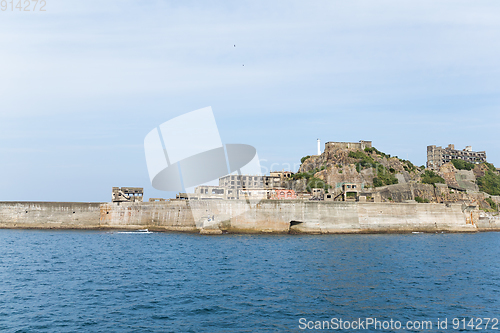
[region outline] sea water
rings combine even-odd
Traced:
[[[368,317],[385,325],[391,320],[402,325],[401,331],[434,332],[466,330],[475,331],[477,327],[465,326],[473,318],[500,318],[500,233],[368,235],[237,235],[205,236],[192,234],[59,231],[0,230],[0,330],[7,332],[297,332],[319,327],[327,331],[344,321],[337,331],[353,332],[352,325],[365,324]],[[418,323],[429,321],[434,325],[425,329],[406,329],[407,322]],[[359,331],[397,331],[363,326]],[[457,320],[466,327],[452,328]],[[446,329],[436,326],[446,320]],[[485,330],[483,321],[483,331],[493,331],[492,324]]]

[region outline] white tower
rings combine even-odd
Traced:
[[[318,156],[321,155],[320,143],[320,139],[317,139],[317,154]]]

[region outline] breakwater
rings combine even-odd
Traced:
[[[0,202],[0,228],[23,228],[28,229],[32,228],[45,229],[55,229],[59,228],[72,229],[95,229],[99,224],[101,203],[69,202]]]
[[[267,200],[251,205],[243,200],[217,201],[199,200],[174,200],[165,202],[121,203],[7,202],[0,202],[0,228],[78,229],[148,229],[162,231],[220,233],[224,232],[235,233],[372,233],[437,232],[441,231],[452,232],[495,231],[500,229],[500,219],[496,218],[483,219],[479,217],[479,210],[460,204],[375,203],[349,202],[329,202],[290,200],[285,201]]]

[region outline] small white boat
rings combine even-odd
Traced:
[[[147,229],[137,229],[139,230],[129,231],[121,231],[116,233],[127,234],[139,234],[150,233],[154,233],[152,232]]]

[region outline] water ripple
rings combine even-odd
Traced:
[[[299,319],[328,320],[334,317],[350,320],[369,317],[399,320],[434,320],[438,318],[471,317],[495,317],[499,314],[500,262],[499,233],[459,234],[289,236],[257,235],[226,235],[222,237],[206,237],[197,235],[151,233],[138,238],[134,235],[98,232],[0,230],[0,330],[8,332],[102,332],[254,332],[299,331]]]

